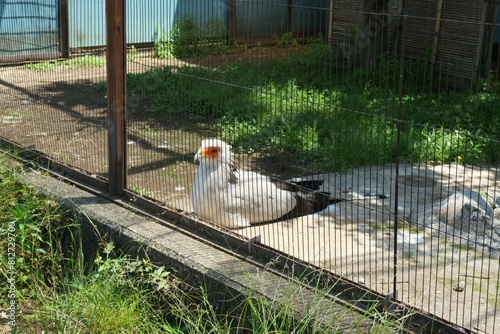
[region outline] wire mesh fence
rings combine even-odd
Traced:
[[[226,171],[230,186],[199,193],[197,214],[205,213],[218,225],[229,219],[240,222],[246,206],[228,204],[227,213],[207,213],[225,197],[257,196],[255,187],[266,187],[265,195],[275,191],[269,180],[242,171],[251,171],[287,182],[288,190],[326,195],[328,202],[318,212],[288,219],[278,219],[266,212],[256,224],[230,231],[342,276],[470,330],[493,333],[498,331],[500,226],[497,208],[500,204],[498,166],[500,160],[497,67],[498,62],[497,3],[481,1],[281,1],[127,1],[127,187],[137,193],[188,212],[193,212],[192,189],[198,167],[193,160],[203,138],[218,138],[231,145],[235,163],[229,157],[229,148],[215,141],[203,149],[219,148],[232,165]],[[96,176],[108,177],[107,114],[104,1],[74,1],[69,4],[71,58],[1,67],[0,135]],[[18,12],[6,10],[18,4],[0,0],[0,16]],[[236,179],[230,179],[234,172],[244,195],[230,193]],[[273,201],[267,211],[276,211],[287,200]],[[0,24],[0,37],[17,35]],[[266,201],[265,196],[257,201],[254,208]],[[19,49],[10,53],[19,59]],[[82,13],[94,13],[92,20]]]

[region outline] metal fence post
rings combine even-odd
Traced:
[[[229,0],[229,11],[228,15],[229,17],[228,32],[228,36],[230,40],[234,40],[236,37],[236,0]]]
[[[399,79],[398,84],[399,88],[398,95],[398,105],[397,128],[397,138],[395,168],[396,169],[394,195],[394,206],[393,247],[393,286],[392,299],[398,299],[397,293],[398,261],[397,247],[398,245],[398,226],[400,217],[398,213],[399,201],[398,203],[399,189],[399,184],[398,182],[399,178],[401,146],[401,124],[403,119],[402,112],[403,94],[405,49],[407,28],[408,12],[408,1],[403,1],[402,23],[400,64],[399,73]]]
[[[57,3],[59,3],[59,29],[60,33],[59,38],[59,50],[63,58],[69,58],[70,56],[69,47],[70,49],[69,42],[69,11],[68,0],[61,0]]]
[[[126,79],[126,50],[125,27],[125,0],[106,0],[106,7],[107,29],[107,78],[108,100],[108,131],[109,191],[110,195],[122,195],[126,186]]]

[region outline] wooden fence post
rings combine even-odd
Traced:
[[[107,78],[108,100],[108,159],[109,163],[108,188],[110,195],[123,195],[126,184],[126,50],[125,27],[125,0],[106,0],[106,7],[107,29]]]

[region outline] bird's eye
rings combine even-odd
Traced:
[[[218,153],[222,150],[218,147],[207,147],[204,152],[205,156],[207,156],[211,158],[216,159],[218,158]]]

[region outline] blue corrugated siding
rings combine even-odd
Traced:
[[[106,21],[105,10],[106,4],[105,0],[73,0],[69,2],[69,42],[70,48],[88,47],[97,46],[102,46],[106,45]]]
[[[324,33],[327,25],[327,11],[329,8],[329,1],[325,0],[293,0],[292,25],[292,32],[301,34],[312,35],[316,35],[319,31]]]
[[[0,0],[0,56],[57,52],[59,48],[58,39],[58,0]],[[186,17],[193,17],[200,27],[210,21],[220,20],[228,27],[228,0],[127,0],[127,43],[141,43],[154,42],[161,35],[170,33],[174,24]],[[287,32],[287,0],[270,0],[266,2],[246,1],[236,1],[236,37],[265,36]],[[71,0],[69,4],[69,32],[71,48],[102,46],[106,45],[105,0]],[[292,31],[296,33],[310,33],[324,30],[326,17],[327,0],[293,0]]]
[[[58,19],[58,0],[32,0],[28,1],[12,0],[0,0],[0,56],[34,55],[48,53],[58,52],[59,48]]]
[[[256,2],[245,0],[236,1],[236,36],[249,37],[280,35],[287,32],[288,18],[288,0],[273,0]],[[292,0],[292,13],[291,32],[301,34],[314,34],[325,30],[326,24],[327,10],[329,6],[329,1],[325,0]]]
[[[211,20],[221,20],[227,27],[228,21],[228,0],[172,0],[168,1],[154,0],[128,0],[126,4],[127,28],[126,35],[127,43],[139,43],[154,42],[160,35],[170,32],[173,25],[184,17],[193,16],[200,26]],[[105,0],[71,0],[70,5],[70,48],[101,46],[106,45]]]
[[[236,1],[236,36],[252,37],[286,33],[287,31],[287,0],[274,0],[267,3],[260,2]]]

